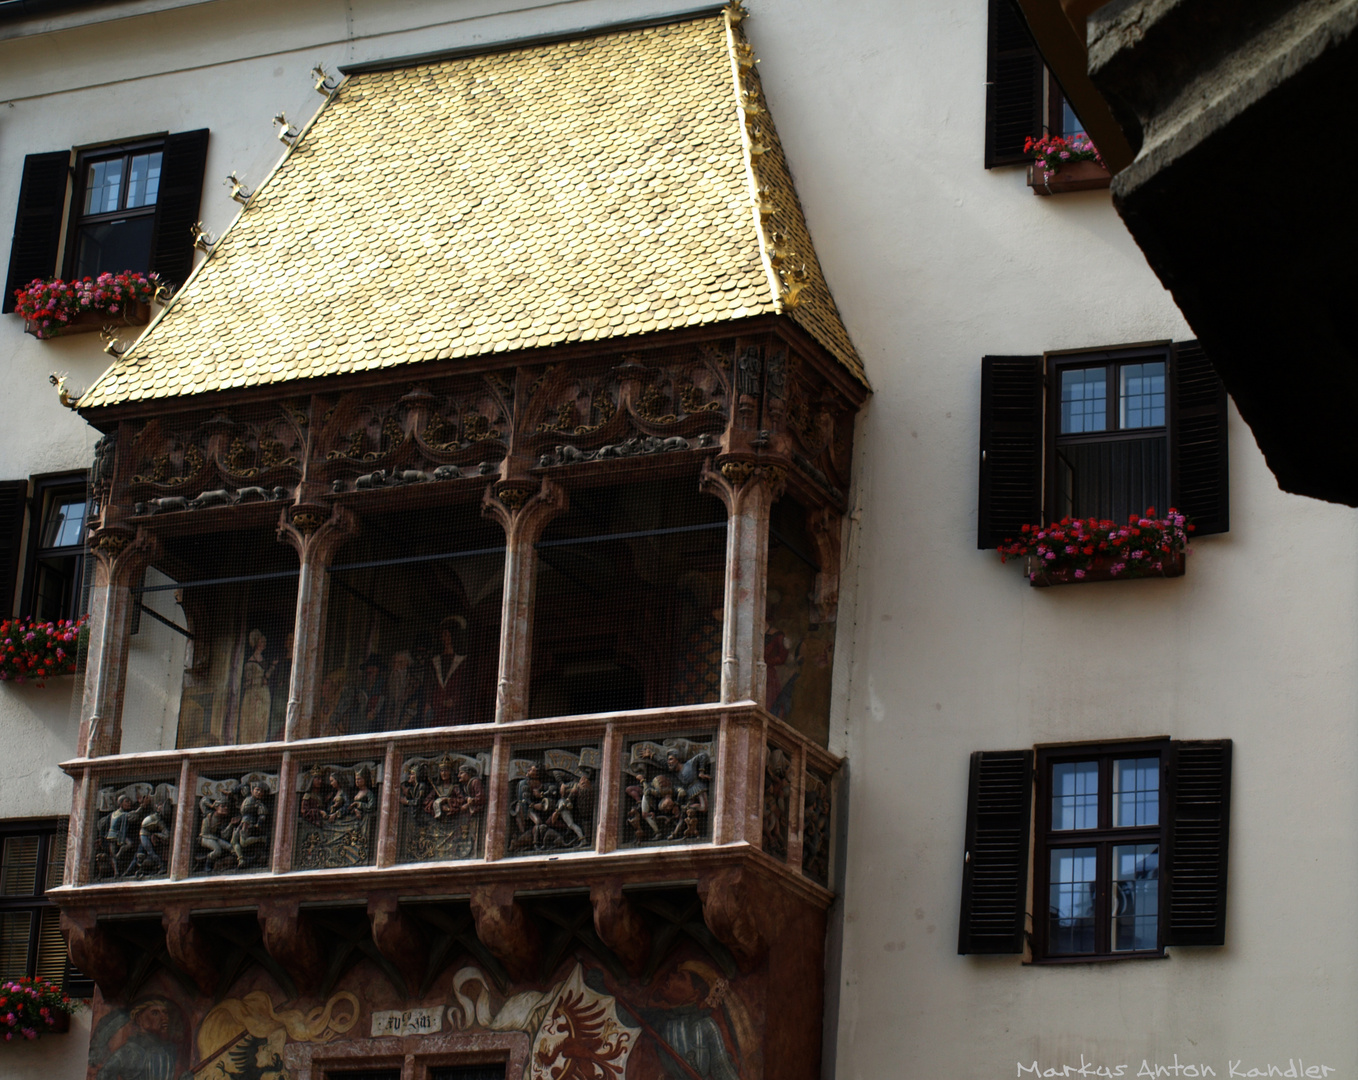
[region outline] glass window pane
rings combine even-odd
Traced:
[[[84,523],[86,504],[83,496],[69,496],[55,500],[49,509],[47,519],[44,525],[41,547],[46,548],[79,546],[83,541]]]
[[[131,270],[145,273],[150,263],[151,241],[154,226],[154,215],[84,226],[78,232],[75,277],[95,276],[106,271],[114,273]]]
[[[1052,849],[1050,865],[1048,954],[1059,955],[1094,952],[1095,947],[1094,905],[1097,871],[1096,847]]]
[[[1106,368],[1065,369],[1061,373],[1061,404],[1060,433],[1065,434],[1105,431],[1107,426]]]
[[[1153,844],[1113,845],[1112,934],[1113,951],[1149,950],[1157,948],[1158,928],[1158,844]]]
[[[1053,766],[1052,787],[1052,830],[1088,829],[1098,827],[1098,762],[1062,763]]]
[[[11,979],[25,976],[27,972],[29,938],[32,918],[31,913],[25,911],[0,914],[0,978]]]
[[[128,209],[152,205],[156,202],[160,177],[162,153],[158,152],[134,155],[131,160],[128,183],[128,195],[126,205]]]
[[[1158,756],[1129,759],[1116,759],[1113,764],[1113,827],[1154,826],[1159,824],[1158,807],[1160,764]]]
[[[1125,428],[1138,428],[1165,425],[1165,362],[1148,363],[1123,365],[1120,370],[1120,427]]]
[[[3,846],[3,855],[0,861],[0,895],[10,897],[35,895],[36,877],[39,836],[19,836],[5,838]]]
[[[1064,137],[1068,139],[1076,135],[1085,135],[1085,128],[1068,101],[1063,99],[1062,106],[1062,132]]]
[[[88,164],[86,179],[86,193],[84,213],[91,214],[113,212],[118,210],[123,177],[124,158],[113,159]]]

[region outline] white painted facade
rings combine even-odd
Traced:
[[[1194,542],[1185,578],[1038,590],[975,544],[980,357],[1193,337],[1101,191],[1034,199],[1019,168],[982,169],[987,4],[747,0],[760,73],[824,270],[875,390],[859,421],[854,511],[848,529],[831,748],[849,758],[846,867],[828,987],[827,1077],[998,1080],[1025,1066],[1168,1066],[1206,1062],[1219,1075],[1299,1059],[1344,1078],[1358,1071],[1358,939],[1343,916],[1358,885],[1358,855],[1348,838],[1358,816],[1353,764],[1358,755],[1358,576],[1352,511],[1280,493],[1239,416],[1231,419],[1231,532]],[[220,181],[233,168],[251,186],[281,155],[270,120],[281,109],[299,126],[319,104],[308,70],[577,29],[675,11],[675,0],[384,2],[380,0],[136,0],[99,9],[0,21],[0,216],[14,212],[24,155],[207,126],[211,131],[201,217],[218,234],[238,211]],[[1161,735],[1235,740],[1226,947],[1170,950],[1168,959],[1026,967],[1017,957],[958,957],[955,946],[970,752]],[[0,480],[85,467],[94,433],[57,402],[46,374],[65,370],[77,390],[105,366],[96,334],[39,342],[11,315],[0,320],[4,423],[0,425]],[[75,751],[69,685],[0,688],[0,819],[65,815],[71,788],[55,764]],[[83,1076],[88,1016],[67,1035],[0,1050],[0,1076],[20,1078]],[[124,750],[174,745],[153,704],[168,688],[128,687],[149,704],[142,729],[128,727]],[[137,647],[172,647],[155,634]]]

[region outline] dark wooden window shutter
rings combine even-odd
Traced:
[[[1213,368],[1205,352],[1195,340],[1173,346],[1174,378],[1172,382],[1175,394],[1171,452],[1172,498],[1175,507],[1192,518],[1197,536],[1226,532],[1229,528],[1228,450],[1227,431],[1227,396],[1224,384]]]
[[[175,285],[183,284],[192,269],[193,253],[192,225],[198,220],[209,133],[206,128],[168,136],[164,146],[151,267],[165,281]]]
[[[985,167],[1027,163],[1023,145],[1028,137],[1039,138],[1043,130],[1043,76],[1045,66],[1021,13],[1013,0],[989,0],[985,150]]]
[[[67,195],[70,163],[70,150],[25,156],[5,290],[0,311],[11,313],[16,307],[14,292],[38,278],[48,279],[54,275],[61,238],[61,229]]]
[[[1034,760],[1033,750],[974,753],[971,758],[958,952],[962,954],[1022,953],[1024,946]]]
[[[1042,470],[1044,450],[1042,356],[986,356],[982,360],[978,532],[978,548],[988,549],[1019,535],[1022,524],[1038,524],[1042,518]]]
[[[9,618],[13,613],[20,568],[20,560],[28,485],[26,480],[0,482],[0,618]]]
[[[1173,746],[1169,775],[1167,813],[1166,910],[1161,927],[1165,945],[1224,945],[1225,927],[1232,744],[1230,740],[1175,742]]]

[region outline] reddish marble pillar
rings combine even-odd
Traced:
[[[323,658],[323,640],[328,603],[328,567],[337,548],[358,531],[357,518],[338,504],[325,517],[325,508],[300,505],[284,509],[278,528],[278,538],[292,545],[299,555],[299,579],[294,631],[293,662],[285,722],[284,740],[291,741],[320,734],[316,729],[317,719],[310,713],[319,697]]]
[[[141,529],[134,537],[122,530],[102,530],[91,537],[90,550],[94,557],[94,581],[90,589],[89,632],[77,751],[80,756],[91,757],[118,753],[121,742],[121,714],[133,612],[141,598],[132,589],[157,546],[154,538]]]
[[[707,463],[701,480],[704,489],[722,499],[728,509],[726,584],[723,629],[721,697],[723,704],[750,700],[764,705],[767,693],[767,670],[764,658],[767,564],[770,511],[785,483],[786,468],[779,464],[760,464],[744,460],[722,460],[715,470]]]
[[[495,718],[497,723],[525,719],[528,709],[537,554],[535,545],[546,525],[570,505],[566,492],[549,480],[500,480],[487,489],[483,503],[483,513],[501,524],[506,534],[506,547]]]

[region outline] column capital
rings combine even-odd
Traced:
[[[339,545],[359,532],[358,519],[352,511],[341,505],[299,504],[286,507],[281,513],[277,530],[278,539],[293,546],[302,561],[314,562],[328,562]]]

